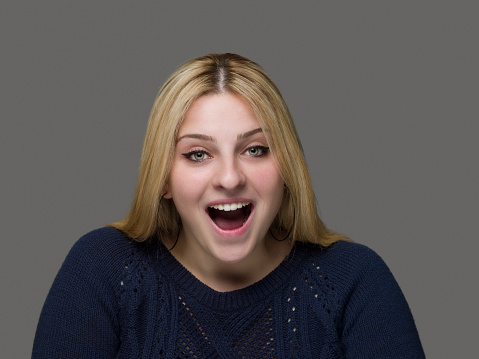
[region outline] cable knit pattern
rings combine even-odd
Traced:
[[[42,311],[35,339],[32,358],[171,358],[175,359],[210,358],[327,358],[424,358],[416,327],[407,304],[395,280],[384,262],[372,251],[366,247],[355,243],[339,242],[326,249],[309,244],[297,243],[289,256],[272,272],[262,280],[244,289],[224,293],[216,292],[199,281],[178,262],[160,242],[136,243],[115,228],[102,228],[86,235],[77,242],[68,255],[53,284]]]

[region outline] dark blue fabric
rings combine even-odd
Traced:
[[[199,281],[189,272],[157,241],[136,243],[115,228],[102,228],[85,235],[73,247],[54,281],[41,314],[34,343],[32,358],[244,358],[425,358],[410,309],[401,291],[389,270],[379,256],[365,246],[347,242],[339,242],[325,249],[309,244],[297,243],[288,258],[264,279],[244,289],[225,293],[216,292]]]

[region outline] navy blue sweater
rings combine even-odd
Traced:
[[[272,272],[262,280],[244,289],[224,293],[216,292],[199,281],[178,262],[159,242],[136,243],[115,228],[102,228],[85,235],[72,248],[56,278],[46,300],[37,329],[32,358],[175,358],[383,358],[424,358],[418,334],[409,308],[401,291],[389,270],[379,256],[365,246],[347,242],[339,242],[326,249],[309,244],[297,243],[289,256]]]

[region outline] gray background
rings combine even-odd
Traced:
[[[390,266],[405,294],[413,312],[428,358],[474,358],[478,333],[477,284],[478,150],[478,9],[472,2],[369,1],[287,1],[173,1],[169,2],[117,1],[29,1],[0,4],[1,76],[1,188],[0,213],[2,233],[0,269],[2,281],[0,335],[2,358],[28,358],[40,311],[52,281],[70,247],[83,234],[106,223],[123,218],[132,199],[143,137],[149,112],[157,90],[175,68],[186,60],[211,52],[235,52],[256,60],[268,71],[281,90],[293,114],[304,145],[322,217],[329,226],[376,250]]]

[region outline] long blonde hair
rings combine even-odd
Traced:
[[[177,236],[181,228],[181,219],[172,200],[161,200],[163,188],[167,185],[175,149],[178,131],[191,104],[199,97],[208,94],[232,93],[242,97],[248,102],[254,111],[266,137],[272,153],[275,157],[286,188],[281,207],[271,226],[271,230],[278,236],[285,235],[291,230],[290,238],[294,241],[309,242],[327,246],[336,241],[348,238],[327,229],[318,215],[313,191],[300,140],[288,108],[277,87],[261,67],[252,61],[237,54],[226,54],[211,54],[191,60],[179,68],[170,76],[157,95],[151,111],[143,147],[135,196],[130,211],[122,221],[109,224],[119,229],[135,240],[143,241],[156,235],[171,237]]]

